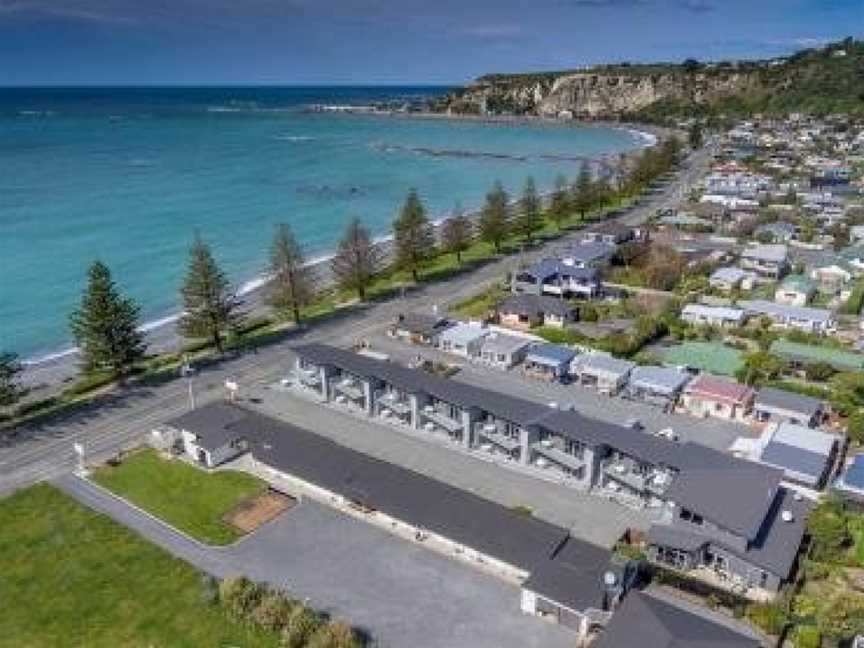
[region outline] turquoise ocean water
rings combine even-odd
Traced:
[[[145,321],[154,321],[176,311],[187,248],[196,229],[212,246],[219,260],[239,286],[261,274],[275,222],[289,222],[312,257],[331,250],[348,218],[359,215],[376,234],[386,234],[396,210],[410,186],[417,188],[433,216],[442,217],[459,201],[467,210],[479,206],[488,187],[497,178],[515,192],[531,174],[541,188],[549,188],[558,172],[571,177],[579,170],[578,156],[597,157],[641,146],[640,135],[619,129],[532,124],[503,124],[311,113],[304,108],[311,104],[343,105],[442,92],[437,88],[302,88],[94,89],[0,89],[0,347],[33,359],[69,346],[67,315],[79,298],[87,265],[97,257],[109,263],[119,284],[141,304]]]

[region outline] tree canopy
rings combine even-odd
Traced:
[[[312,271],[307,265],[302,248],[295,238],[289,225],[283,223],[277,225],[270,251],[270,263],[269,270],[271,277],[268,298],[270,305],[278,311],[290,312],[295,322],[300,323],[300,309],[309,304],[314,295],[314,289]]]
[[[434,253],[435,247],[435,239],[434,230],[426,215],[426,210],[416,190],[411,188],[401,209],[393,224],[395,254],[397,266],[410,271],[415,282],[418,280],[419,269],[425,264]]]
[[[69,317],[73,336],[80,350],[85,372],[109,371],[115,375],[124,375],[146,352],[143,333],[138,329],[139,307],[133,300],[123,295],[113,281],[109,268],[100,261],[94,261],[88,270],[87,284],[79,306]]]
[[[336,253],[331,261],[331,268],[339,286],[346,290],[355,291],[360,299],[365,299],[367,289],[376,274],[380,272],[383,261],[383,252],[380,246],[373,241],[369,231],[360,220],[355,218],[348,223],[338,246]]]
[[[506,239],[510,232],[509,198],[500,181],[496,181],[486,197],[486,201],[481,213],[478,225],[480,236],[482,240],[494,246],[495,252],[500,252],[502,242]]]
[[[6,407],[15,404],[20,398],[24,394],[24,390],[18,385],[17,378],[23,369],[16,354],[9,352],[0,352],[0,407]]]
[[[534,236],[543,227],[543,220],[541,210],[541,203],[533,177],[528,177],[525,183],[522,195],[520,199],[518,212],[514,220],[514,229],[520,235],[530,244]]]

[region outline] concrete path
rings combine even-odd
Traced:
[[[315,608],[347,621],[374,637],[377,648],[573,648],[575,636],[571,631],[519,611],[519,588],[498,579],[307,499],[239,542],[227,547],[208,547],[191,539],[88,482],[70,474],[53,479],[54,484],[83,504],[109,516],[178,557],[217,577],[242,573],[257,581],[266,581],[308,600]]]

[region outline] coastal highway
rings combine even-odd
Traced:
[[[87,462],[104,460],[122,450],[136,446],[154,426],[189,409],[189,385],[185,379],[178,379],[159,386],[120,388],[90,407],[54,421],[18,429],[0,439],[0,494],[64,474],[75,468],[77,458],[72,444],[83,444]],[[224,397],[224,381],[229,378],[238,382],[242,393],[243,387],[268,383],[287,373],[292,365],[291,346],[301,342],[322,341],[338,345],[346,345],[382,329],[400,312],[444,306],[471,296],[500,279],[518,263],[519,259],[512,255],[445,282],[422,286],[399,298],[349,309],[313,327],[296,331],[278,344],[231,359],[201,370],[191,381],[197,405]],[[704,149],[691,154],[682,164],[674,178],[642,199],[639,205],[624,212],[618,218],[629,225],[643,223],[656,209],[671,205],[682,198],[706,170],[711,158],[710,152]],[[561,239],[525,253],[523,260],[536,259],[562,243]]]

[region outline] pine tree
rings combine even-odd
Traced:
[[[525,183],[522,196],[519,203],[519,212],[515,219],[514,226],[515,230],[522,236],[529,245],[532,242],[534,234],[542,228],[543,224],[540,199],[538,195],[535,183],[532,177],[528,177]]]
[[[303,251],[288,224],[279,224],[276,229],[270,252],[270,264],[269,269],[271,277],[268,300],[272,307],[281,312],[290,312],[295,322],[300,323],[300,309],[310,303],[314,293],[312,270],[307,266]]]
[[[184,309],[179,326],[182,335],[188,338],[209,339],[220,354],[224,351],[224,341],[227,331],[234,329],[241,323],[240,303],[227,278],[217,264],[208,245],[196,234],[190,249],[186,277],[181,291]]]
[[[559,174],[556,178],[551,200],[549,211],[549,217],[560,231],[562,222],[566,219],[569,211],[569,204],[567,188],[567,181],[565,177]]]
[[[690,148],[695,150],[700,148],[704,145],[702,127],[698,122],[694,122],[690,128],[688,136]]]
[[[579,212],[581,218],[584,220],[587,211],[593,207],[595,202],[593,178],[588,162],[583,162],[578,175],[574,183],[572,191],[572,200],[574,209]]]
[[[435,239],[433,228],[426,216],[425,208],[415,189],[411,189],[393,225],[396,263],[398,267],[410,270],[414,281],[418,282],[418,271],[434,253]]]
[[[9,352],[0,352],[0,407],[7,407],[15,404],[26,391],[17,384],[17,376],[24,369],[19,361],[16,354]]]
[[[480,236],[482,240],[493,245],[496,253],[500,252],[502,242],[506,239],[510,231],[509,208],[509,199],[500,181],[496,181],[492,188],[486,197],[486,201],[481,213],[478,225]]]
[[[455,254],[456,258],[457,264],[462,265],[462,253],[470,247],[473,237],[473,222],[463,214],[460,208],[457,208],[452,216],[444,221],[441,226],[441,244],[442,248],[445,252]]]
[[[80,350],[86,372],[108,370],[118,377],[124,374],[145,354],[146,348],[142,334],[138,329],[139,307],[133,300],[122,295],[112,280],[110,271],[104,263],[97,261],[92,263],[88,271],[88,282],[79,307],[70,316],[71,329],[75,340]]]
[[[344,289],[355,291],[360,299],[365,299],[367,288],[376,274],[380,271],[384,257],[381,247],[373,241],[369,232],[358,219],[353,219],[348,224],[331,263],[331,268],[339,286]]]

